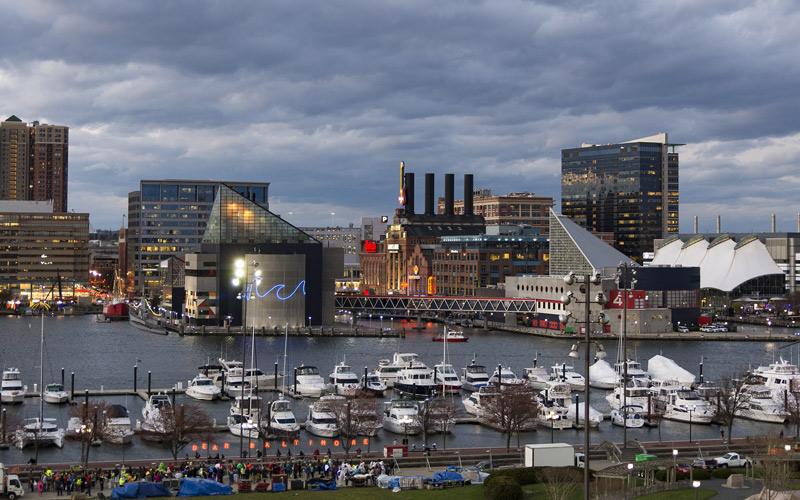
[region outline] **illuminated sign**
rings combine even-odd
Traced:
[[[289,299],[293,296],[300,290],[302,295],[306,295],[305,286],[305,280],[301,280],[291,293],[285,296],[281,295],[282,290],[287,286],[284,284],[279,284],[275,285],[265,292],[263,294],[258,292],[258,286],[261,281],[255,281],[255,295],[260,298],[264,297],[275,291],[275,295],[277,299],[284,301]],[[244,295],[250,295],[248,293]]]
[[[381,219],[381,223],[388,223],[388,216],[381,216],[380,221]]]
[[[377,246],[376,242],[368,240],[364,242],[364,252],[367,253],[376,253],[377,251]]]

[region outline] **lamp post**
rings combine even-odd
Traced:
[[[692,442],[692,416],[694,411],[696,411],[696,405],[693,405],[689,407],[688,406],[687,410],[689,414],[689,442]]]
[[[629,493],[632,493],[634,485],[633,482],[633,471],[634,465],[633,463],[629,463],[627,464],[628,476],[628,485]]]
[[[677,481],[677,465],[676,461],[678,453],[678,449],[674,449],[672,450],[673,460],[673,483]]]
[[[692,485],[695,490],[695,499],[697,500],[698,498],[698,493],[701,482],[698,480],[694,480],[692,483]]]
[[[584,340],[586,352],[584,362],[585,381],[584,392],[584,445],[583,450],[585,463],[584,472],[584,498],[589,500],[590,469],[589,460],[590,432],[589,419],[590,395],[589,372],[590,365],[589,354],[591,339],[590,303],[594,302],[601,305],[605,303],[605,297],[602,291],[598,292],[594,300],[589,300],[592,284],[601,285],[601,276],[599,272],[592,275],[587,274],[582,277],[576,277],[572,271],[563,280],[569,287],[577,282],[583,284],[585,295],[582,301],[585,306],[585,316],[584,321],[585,325]],[[575,299],[573,291],[569,291],[561,297],[561,301],[565,306],[570,304],[572,299],[581,304],[581,300]],[[571,316],[570,311],[558,316],[562,324],[566,324]],[[579,358],[577,343],[569,354],[574,359]],[[608,317],[601,312],[599,319],[599,323],[608,324]],[[597,359],[605,358],[605,353],[598,344]]]
[[[551,411],[550,411],[547,417],[551,424],[551,444],[554,443],[554,421],[557,417],[557,414]],[[577,412],[577,407],[576,410]]]
[[[628,273],[630,266],[628,263],[620,262],[617,268],[617,275],[616,282],[618,286],[622,285],[621,290],[623,297],[623,312],[621,349],[623,366],[623,384],[622,414],[626,415],[625,408],[627,404],[628,361],[627,352],[627,325],[628,321],[627,314],[627,310],[629,295],[629,286],[632,287],[636,282],[635,278],[629,282],[628,277]],[[627,418],[625,418],[623,428],[623,449],[627,448]],[[635,274],[636,270],[631,270],[631,274]]]

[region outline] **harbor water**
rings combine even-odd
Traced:
[[[441,361],[443,344],[430,341],[443,327],[432,323],[421,330],[409,328],[406,323],[373,320],[372,328],[406,327],[405,338],[289,337],[285,354],[283,337],[242,337],[155,335],[135,329],[126,322],[97,323],[93,316],[74,317],[45,317],[44,384],[61,380],[62,367],[65,371],[65,388],[69,393],[74,372],[76,400],[82,401],[84,389],[133,389],[135,365],[138,371],[137,388],[146,390],[149,371],[153,389],[166,389],[181,383],[184,387],[198,372],[198,367],[219,358],[241,359],[244,342],[249,362],[254,341],[256,365],[267,374],[273,373],[276,362],[282,372],[285,358],[288,373],[301,364],[317,366],[326,380],[335,364],[344,360],[360,375],[365,367],[376,368],[379,359],[390,358],[394,352],[416,352],[429,367]],[[784,342],[657,341],[629,341],[629,354],[646,366],[646,360],[660,353],[698,376],[701,357],[706,381],[739,374],[744,370],[775,361],[780,356],[797,362],[799,349]],[[570,361],[568,355],[575,338],[547,338],[475,328],[463,328],[469,342],[448,344],[449,360],[458,372],[474,358],[491,371],[499,362],[522,375],[523,368],[532,366],[535,356],[542,367]],[[18,367],[29,392],[39,383],[41,317],[8,317],[0,319],[0,361],[4,368]],[[155,459],[169,457],[166,447],[136,439],[129,446],[106,444],[92,449],[91,460]],[[496,447],[506,445],[503,434],[476,424],[459,424],[447,438],[447,447]],[[44,448],[39,451],[39,462],[77,463],[80,456],[80,443],[67,441],[63,449]],[[791,433],[789,426],[738,420],[733,429],[733,437],[753,436],[773,431]],[[177,403],[189,401],[202,407],[220,424],[224,424],[231,402],[197,402],[178,394]],[[3,405],[12,421],[38,415],[39,399],[28,397],[22,405]],[[689,424],[664,420],[660,433],[664,442],[688,440]],[[606,440],[622,442],[622,429],[605,420],[598,429],[591,429],[593,445]],[[330,439],[322,446],[320,438],[301,433],[294,451],[337,451]],[[144,401],[134,396],[106,397],[106,402],[126,405],[134,423],[140,419]],[[220,453],[237,456],[240,439],[222,431],[215,439]],[[366,444],[358,443],[362,449],[378,450],[402,437],[382,430]],[[25,463],[33,454],[32,449],[19,450],[14,447],[0,451],[0,462]],[[546,426],[521,435],[521,443],[551,442],[551,431]],[[70,407],[44,404],[45,417],[57,417],[60,426],[66,427]],[[693,439],[719,438],[719,426],[693,424]],[[658,441],[658,428],[628,429],[628,439]],[[582,443],[582,430],[556,430],[553,437],[557,442]],[[592,389],[591,406],[607,414],[609,410],[605,397],[608,391]],[[616,359],[617,342],[615,336],[601,340],[612,364]],[[299,422],[305,420],[310,400],[294,400],[294,411]],[[435,435],[428,440],[443,448],[442,435]],[[267,454],[274,454],[281,442],[271,442]],[[409,442],[421,447],[421,436],[412,436]],[[576,371],[583,373],[583,359],[575,362]],[[190,445],[183,453],[194,454]]]

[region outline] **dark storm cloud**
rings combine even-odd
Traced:
[[[127,202],[127,192],[137,189],[139,179],[172,177],[270,181],[272,208],[301,226],[325,222],[332,211],[341,225],[364,216],[391,214],[396,205],[399,161],[416,173],[475,172],[476,186],[500,193],[525,190],[560,198],[560,148],[627,140],[667,131],[672,141],[688,143],[681,153],[681,229],[690,230],[692,214],[720,213],[733,224],[754,225],[773,211],[789,223],[795,211],[798,122],[797,9],[789,2],[539,2],[494,0],[485,2],[363,1],[300,3],[290,1],[0,2],[5,21],[0,37],[0,91],[6,98],[1,114],[71,125],[70,208],[91,212],[95,227],[116,227]]]

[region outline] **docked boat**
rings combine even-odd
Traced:
[[[618,384],[621,379],[621,377],[609,363],[603,359],[598,359],[589,367],[589,385],[594,388],[601,389],[612,389]]]
[[[476,359],[472,358],[471,364],[462,369],[462,389],[469,391],[477,391],[480,387],[488,386],[489,377],[486,366],[476,364]]]
[[[134,435],[131,421],[128,410],[122,405],[115,404],[109,406],[105,416],[106,420],[106,431],[103,436],[107,441],[116,444],[126,444],[131,442]]]
[[[624,376],[626,364],[627,366],[627,374],[628,378],[650,379],[648,372],[644,371],[641,365],[638,361],[631,359],[627,359],[624,363],[620,361],[614,364],[614,369],[620,377]]]
[[[393,399],[392,401],[384,403],[384,429],[395,434],[410,435],[415,435],[421,433],[421,428],[419,420],[419,407],[415,401],[408,399]]]
[[[544,390],[540,391],[540,395],[543,399],[544,404],[548,406],[557,406],[566,409],[572,404],[572,396],[571,389],[568,383],[556,380],[552,380]]]
[[[420,410],[428,419],[430,432],[439,433],[450,433],[455,425],[456,422],[454,412],[451,410],[455,408],[451,403],[450,399],[438,398],[432,398],[421,401]]]
[[[399,372],[407,363],[418,359],[418,355],[415,353],[402,353],[396,352],[391,360],[387,359],[381,359],[375,372],[382,381],[386,384],[388,388],[392,388],[398,377]]]
[[[436,388],[436,384],[434,380],[434,371],[422,362],[417,359],[406,364],[400,371],[394,386],[396,390],[407,396],[425,398],[430,397],[434,392]]]
[[[538,365],[538,352],[537,356],[534,358],[533,367],[524,368],[522,379],[534,390],[541,390],[547,387],[550,376],[546,369]]]
[[[646,380],[638,379],[630,379],[625,387],[622,383],[618,384],[610,394],[605,397],[612,409],[618,409],[627,405],[639,406],[646,409],[651,408],[651,394]]]
[[[38,444],[40,446],[48,445],[62,448],[64,443],[65,433],[65,429],[58,427],[56,418],[37,418],[26,419],[21,427],[15,431],[15,444],[18,449],[22,449],[28,446]]]
[[[440,393],[458,393],[462,387],[462,383],[452,365],[448,363],[441,363],[434,365],[435,382],[437,389]]]
[[[462,399],[462,403],[467,413],[480,417],[484,417],[487,401],[495,397],[497,393],[495,387],[484,386],[475,391],[471,392],[468,396]]]
[[[380,396],[384,395],[387,389],[386,385],[374,371],[362,376],[360,380],[360,384],[362,389],[370,393]]]
[[[163,425],[160,420],[162,412],[172,407],[170,397],[163,393],[151,394],[151,395],[142,410],[143,420],[141,426],[144,431],[157,432],[163,431]]]
[[[663,417],[670,420],[700,424],[710,424],[715,413],[713,407],[693,390],[680,386],[662,386],[651,388],[653,404],[658,412],[663,412]]]
[[[335,414],[331,400],[326,396],[315,402],[308,408],[308,415],[305,424],[305,429],[307,433],[318,436],[332,438],[338,436],[339,432],[338,421]]]
[[[22,383],[20,373],[18,368],[11,367],[4,370],[2,376],[2,380],[0,383],[0,401],[4,404],[12,404],[23,403],[25,398],[26,390]]]
[[[464,335],[463,331],[450,329],[445,326],[442,333],[433,337],[432,340],[435,342],[468,342],[468,337]]]
[[[567,415],[574,423],[576,420],[576,410],[578,414],[577,416],[579,425],[585,425],[585,414],[584,401],[576,404],[574,403],[569,405],[567,409]],[[604,419],[604,415],[595,409],[590,404],[589,409],[589,426],[595,428],[599,427],[599,425]]]
[[[654,382],[659,381],[678,381],[682,386],[690,387],[694,385],[695,381],[695,375],[679,366],[674,360],[660,355],[656,355],[649,359],[648,364],[648,369],[647,374]]]
[[[569,384],[572,390],[577,391],[583,391],[586,383],[584,376],[576,372],[573,366],[562,363],[551,366],[551,377]]]
[[[497,385],[507,386],[512,385],[524,385],[525,381],[517,377],[510,367],[504,367],[500,364],[493,372],[488,381],[488,385],[492,386]]]
[[[199,400],[211,401],[220,397],[221,397],[221,389],[215,385],[212,379],[202,374],[195,376],[189,383],[185,393],[187,397]]]
[[[563,407],[554,405],[552,407],[541,403],[537,416],[537,420],[545,427],[552,429],[559,430],[568,429],[573,427],[573,423],[567,414],[567,409]]]
[[[151,315],[146,299],[142,299],[139,305],[129,308],[128,320],[131,326],[144,331],[157,334],[164,335],[168,334],[166,327],[162,324],[160,319]]]
[[[295,416],[292,410],[292,406],[289,400],[281,398],[271,402],[269,409],[270,414],[269,425],[271,432],[279,436],[284,436],[288,437],[295,436],[299,433],[300,427],[296,420]]]
[[[112,295],[107,298],[103,306],[103,311],[101,316],[105,318],[108,323],[112,320],[124,320],[129,318],[129,307],[122,295],[122,291],[124,287],[124,282],[121,276],[115,271],[114,284],[113,283]]]
[[[344,396],[355,396],[360,388],[359,379],[351,367],[343,361],[334,367],[333,371],[329,377],[329,388],[331,393]]]
[[[253,391],[246,391],[243,395],[239,395],[234,398],[229,409],[229,415],[236,415],[249,416],[258,415],[261,413],[263,405],[263,400],[258,394]]]
[[[613,425],[630,428],[640,428],[644,426],[645,421],[641,414],[643,411],[643,407],[636,405],[628,405],[617,409],[612,409],[611,414],[611,421]]]
[[[250,439],[258,439],[261,433],[262,427],[261,420],[256,416],[251,416],[231,415],[227,417],[227,422],[229,430],[234,436],[239,436]]]
[[[223,387],[223,392],[230,397],[236,397],[253,391],[253,387],[240,375],[238,376],[225,377],[225,383]]]
[[[63,385],[59,383],[52,383],[46,385],[43,392],[42,396],[45,403],[54,404],[59,404],[66,403],[68,398],[68,394],[65,390]]]
[[[309,365],[304,365],[295,369],[295,374],[293,388],[294,395],[301,397],[319,398],[325,394],[326,390],[326,384],[317,367]]]
[[[789,414],[786,410],[786,405],[775,400],[772,395],[772,391],[767,387],[763,385],[748,385],[744,385],[744,403],[741,408],[737,411],[736,416],[747,419],[757,421],[773,423],[784,423]]]
[[[774,398],[778,400],[782,400],[785,393],[791,394],[800,385],[800,370],[797,365],[788,362],[781,357],[778,362],[772,363],[767,366],[758,366],[752,373],[754,379],[771,390]]]

